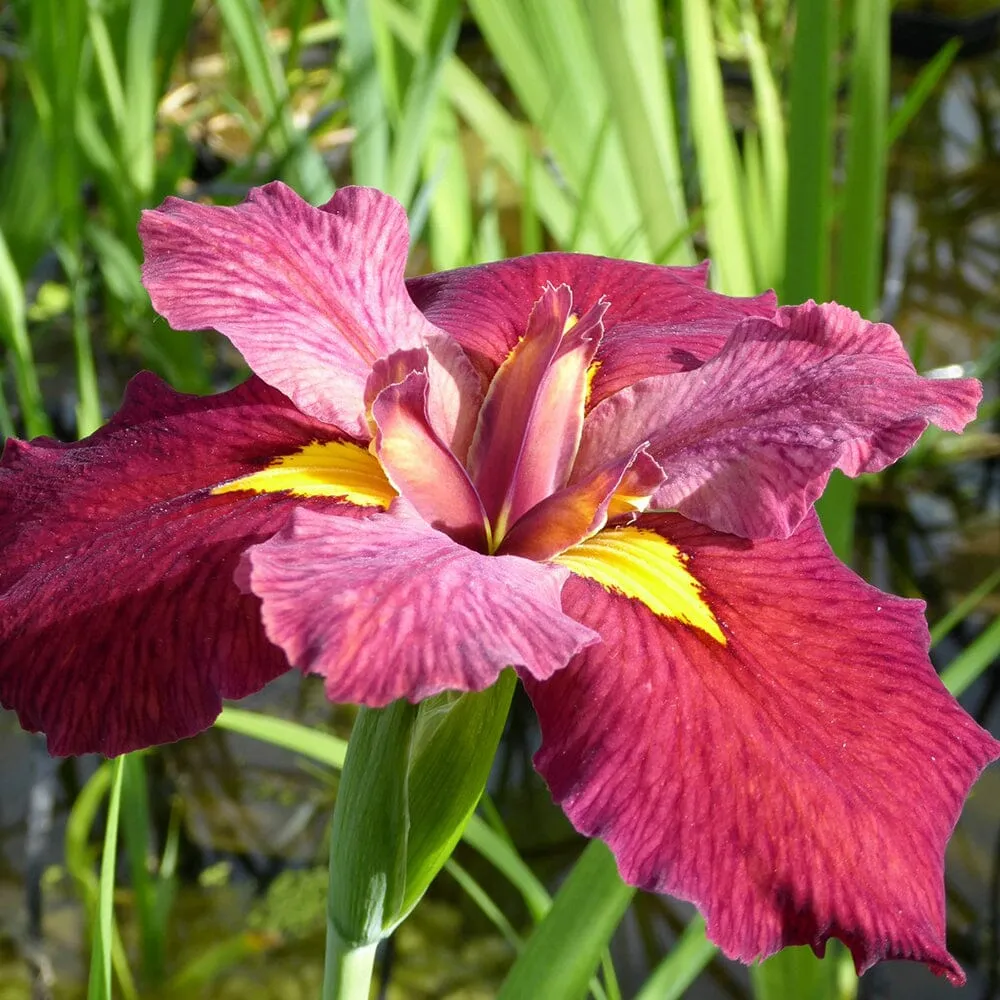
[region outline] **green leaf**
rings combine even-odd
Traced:
[[[453,850],[475,809],[486,783],[507,716],[516,681],[514,670],[505,670],[496,684],[482,692],[440,695],[420,703],[409,776],[409,807],[410,827],[407,849],[405,897],[396,921],[402,919],[418,901]]]
[[[97,919],[92,930],[92,946],[88,1000],[112,1000],[112,944],[114,932],[114,894],[119,818],[125,757],[119,757],[111,765],[110,793],[102,858],[98,902]]]
[[[291,721],[226,705],[215,722],[216,727],[290,750],[339,770],[343,767],[348,746],[347,742],[332,735]]]
[[[24,289],[20,277],[4,236],[0,230],[0,337],[12,360],[13,373],[25,428],[29,437],[52,433],[45,410],[26,323]]]
[[[715,267],[713,281],[718,289],[730,295],[751,295],[758,291],[754,277],[742,200],[743,192],[738,157],[723,95],[721,73],[716,52],[710,11],[707,0],[684,0],[681,6],[685,50],[689,76],[691,125],[697,156],[707,234]]]
[[[968,617],[984,599],[1000,586],[1000,568],[998,568],[975,588],[952,609],[941,618],[930,630],[932,648],[944,639],[954,628]]]
[[[925,103],[952,64],[962,45],[960,38],[953,38],[948,41],[929,62],[923,65],[917,77],[907,91],[902,101],[894,111],[887,126],[885,139],[887,146],[891,146],[903,133],[909,124]]]
[[[345,88],[351,121],[356,133],[351,145],[352,176],[356,182],[385,189],[388,183],[389,169],[389,117],[379,73],[372,19],[376,11],[366,0],[345,0],[345,27],[343,43],[346,62]]]
[[[809,947],[787,948],[772,958],[751,967],[751,981],[755,1000],[784,1000],[801,997],[811,1000],[854,1000],[857,994],[857,981],[849,951],[838,940],[829,942],[826,957],[820,961]]]
[[[528,997],[543,997],[547,1000],[576,1000],[584,996],[591,978],[611,937],[637,891],[620,880],[615,860],[606,846],[599,840],[590,842],[558,892],[549,912],[532,934],[508,975],[498,995],[498,1000],[521,1000]]]
[[[636,995],[635,1000],[680,1000],[687,989],[708,965],[717,953],[717,947],[707,939],[705,921],[700,915],[696,915],[689,923],[683,932]]]
[[[811,297],[820,302],[828,298],[833,138],[835,119],[835,73],[837,53],[837,0],[812,0],[795,6],[797,16],[790,76],[790,99],[788,145],[788,186],[783,277],[780,296],[784,302],[800,302]]]
[[[882,276],[882,253],[887,151],[886,133],[889,99],[889,0],[870,0],[866,4],[855,3],[854,45],[851,61],[846,172],[838,239],[838,262],[833,287],[836,300],[870,317],[879,305]]]
[[[693,246],[684,234],[688,223],[668,82],[663,55],[664,44],[657,5],[648,0],[586,0],[595,47],[610,101],[610,111],[620,133],[649,247],[674,246],[667,264],[694,264]]]
[[[946,687],[956,696],[964,692],[988,668],[1000,658],[1000,616],[998,616],[976,639],[957,656],[941,674],[941,678]]]
[[[405,889],[409,813],[408,792],[410,758],[418,708],[402,699],[382,709],[360,708],[348,746],[333,816],[330,851],[330,890],[327,903],[329,929],[347,950],[363,949],[380,941],[402,907]]]

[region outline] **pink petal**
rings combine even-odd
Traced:
[[[567,487],[539,502],[519,519],[502,541],[497,552],[543,561],[551,558],[599,531],[608,521],[613,501],[620,495],[625,509],[633,510],[651,497],[664,479],[662,468],[641,449],[632,455],[602,467],[578,483]]]
[[[726,641],[652,613],[644,604],[574,575],[563,590],[564,607],[604,638],[547,681],[524,680],[540,716],[544,742],[535,763],[577,829],[608,841],[628,882],[693,901],[707,916],[709,935],[731,957],[750,962],[789,945],[809,944],[820,953],[829,937],[845,940],[860,971],[887,957],[919,960],[957,984],[965,977],[945,948],[944,849],[970,787],[986,764],[1000,755],[1000,745],[977,726],[941,685],[927,658],[928,635],[920,603],[886,595],[865,584],[832,556],[813,515],[788,540],[752,542],[714,532],[676,515],[643,515],[637,525],[662,535],[685,553]]]
[[[569,285],[578,311],[583,314],[604,298],[611,304],[604,319],[605,331],[597,357],[600,363],[591,390],[590,405],[643,378],[692,368],[719,352],[733,326],[748,315],[773,317],[776,301],[771,293],[752,299],[734,299],[704,289],[707,264],[690,268],[657,266],[579,254],[544,253],[409,279],[410,294],[429,320],[456,338],[487,378],[492,376],[526,330],[528,314],[546,285]]]
[[[376,447],[379,460],[396,489],[408,500],[427,523],[469,547],[485,552],[487,547],[486,517],[478,495],[464,467],[436,433],[428,418],[429,375],[425,372],[412,371],[402,381],[385,387],[372,402],[372,414],[377,427]]]
[[[548,677],[597,636],[562,613],[559,594],[568,571],[514,557],[485,556],[465,548],[412,515],[381,515],[354,522],[301,510],[275,538],[248,551],[250,586],[263,602],[262,617],[269,636],[301,669],[324,675],[330,699],[379,707],[402,696],[414,702],[445,690],[480,690],[493,683],[505,666],[517,665],[529,676]]]
[[[895,331],[887,324],[871,324],[841,306],[809,304],[781,309],[776,320],[748,319],[738,326],[722,352],[695,371],[648,378],[604,401],[587,416],[573,480],[649,439],[651,455],[663,466],[668,478],[653,500],[657,506],[675,508],[686,516],[718,529],[754,538],[786,536],[795,529],[824,488],[832,468],[839,467],[849,474],[877,471],[899,458],[931,422],[957,432],[974,417],[981,390],[975,379],[935,380],[918,377]]]
[[[283,653],[269,642],[259,621],[259,602],[236,588],[232,577],[243,549],[270,536],[300,504],[346,512],[359,510],[324,498],[305,500],[285,494],[212,493],[212,488],[257,471],[275,457],[333,437],[333,430],[298,412],[286,398],[255,378],[222,395],[204,398],[177,394],[153,375],[143,374],[131,382],[122,408],[107,426],[78,444],[8,442],[0,471],[0,610],[0,703],[17,710],[24,728],[45,732],[54,755],[96,752],[112,755],[189,736],[209,726],[221,708],[221,698],[242,698],[289,668]]]
[[[368,371],[377,358],[402,348],[422,346],[426,337],[439,334],[414,306],[402,282],[408,247],[407,219],[397,201],[373,189],[344,187],[321,210],[312,207],[279,181],[251,191],[245,203],[235,207],[212,207],[169,197],[159,209],[144,212],[139,230],[147,254],[142,274],[155,308],[177,329],[214,328],[228,337],[259,376],[288,395],[300,409],[357,437],[367,435],[362,398]]]
[[[525,334],[493,378],[482,408],[468,458],[468,469],[499,541],[510,524],[541,500],[565,485],[578,447],[583,422],[589,367],[602,335],[601,318],[606,305],[599,303],[569,328],[573,297],[568,287],[548,288],[533,308]]]
[[[425,371],[428,377],[427,398],[427,415],[430,426],[460,462],[464,462],[471,442],[484,395],[483,381],[460,346],[445,334],[436,334],[428,339],[425,347],[396,352],[375,362],[366,383],[364,395],[366,410],[369,414],[375,397],[387,386],[402,382],[410,372]],[[374,428],[369,418],[369,427],[374,437]]]

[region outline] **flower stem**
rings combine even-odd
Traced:
[[[377,943],[354,947],[344,944],[339,937],[332,922],[328,921],[325,966],[322,1000],[369,1000]]]

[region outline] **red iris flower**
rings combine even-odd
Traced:
[[[882,958],[919,959],[957,984],[965,978],[944,944],[943,851],[970,785],[1000,750],[944,689],[930,665],[922,605],[874,590],[830,554],[812,508],[835,466],[852,475],[884,468],[911,446],[929,422],[957,432],[973,417],[981,390],[973,380],[933,381],[918,377],[894,330],[832,304],[777,308],[772,297],[730,299],[705,289],[705,268],[663,268],[572,254],[543,254],[404,281],[408,227],[400,205],[377,191],[350,187],[316,210],[278,183],[254,191],[242,206],[221,209],[170,199],[142,220],[146,284],[156,307],[175,328],[216,328],[234,343],[257,375],[231,391],[205,398],[180,395],[149,373],[136,377],[111,423],[78,444],[8,442],[0,471],[0,698],[58,754],[126,751],[191,735],[211,724],[223,699],[251,693],[291,666],[323,676],[330,699],[373,705],[490,685],[507,665],[515,666],[539,714],[543,741],[535,764],[575,827],[609,843],[628,882],[694,901],[725,954],[749,961],[789,945],[846,941],[861,972]]]

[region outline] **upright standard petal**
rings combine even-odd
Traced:
[[[298,412],[286,398],[255,378],[220,396],[203,398],[178,394],[147,373],[131,381],[123,407],[107,426],[78,444],[8,442],[0,472],[0,703],[16,710],[25,728],[44,732],[55,755],[97,752],[111,755],[192,735],[212,724],[224,697],[240,698],[289,668],[283,653],[269,642],[259,621],[259,601],[236,588],[232,577],[245,546],[271,536],[300,503],[348,512],[387,505],[385,478],[379,495],[375,473],[360,474],[367,453],[356,445],[331,439],[333,430]],[[344,505],[319,488],[316,477],[338,475],[351,481],[335,492],[357,496],[362,506]]]
[[[781,309],[775,321],[748,319],[737,328],[721,353],[694,371],[646,379],[604,401],[589,413],[573,475],[574,482],[615,455],[627,454],[644,440],[668,476],[653,502],[720,530],[754,538],[787,536],[800,523],[823,490],[835,466],[852,475],[880,470],[900,457],[930,423],[958,432],[974,417],[981,390],[975,379],[935,380],[919,377],[893,328],[868,322],[841,306],[809,304]]]
[[[413,370],[401,382],[385,387],[372,402],[372,414],[377,430],[375,452],[393,485],[428,524],[471,548],[484,552],[488,549],[488,526],[483,506],[466,470],[432,427],[428,415],[429,375],[425,372]]]
[[[590,565],[568,552],[564,563],[576,571],[562,593],[565,609],[604,638],[548,681],[524,680],[541,720],[543,743],[535,763],[576,828],[608,841],[628,882],[691,900],[706,914],[710,936],[730,956],[748,962],[786,946],[808,944],[821,954],[828,938],[838,937],[851,948],[859,972],[886,958],[915,959],[959,984],[965,976],[945,947],[943,852],[970,786],[1000,749],[943,688],[927,658],[928,637],[920,603],[888,596],[864,583],[830,554],[814,514],[788,540],[752,542],[714,532],[676,515],[643,515],[631,531],[650,543],[629,555],[624,540],[609,560],[591,542]],[[669,611],[678,598],[656,582],[642,601],[642,574],[676,583],[682,572],[691,575],[710,618],[689,626]]]
[[[403,697],[415,702],[445,690],[480,690],[492,684],[507,665],[519,666],[528,676],[544,678],[563,667],[572,655],[598,639],[593,632],[562,613],[559,593],[568,573],[564,569],[518,558],[481,555],[456,543],[409,512],[350,521],[302,510],[270,541],[252,548],[246,556],[249,585],[261,599],[266,632],[296,666],[324,676],[328,695],[333,700],[379,706]]]
[[[532,310],[526,332],[495,375],[485,399],[468,456],[468,469],[494,530],[494,543],[499,543],[508,528],[528,509],[566,484],[579,444],[589,380],[588,371],[600,341],[605,303],[599,302],[581,317],[571,312],[574,298],[566,285],[547,288]]]
[[[491,378],[525,331],[528,314],[546,285],[569,285],[577,310],[583,315],[603,298],[610,302],[589,401],[592,406],[622,388],[652,375],[688,370],[718,353],[734,325],[747,316],[773,316],[777,305],[772,292],[749,300],[727,297],[706,289],[707,263],[693,267],[665,267],[593,256],[558,252],[533,255],[414,278],[407,282],[411,296],[429,320],[459,341],[483,373]]]
[[[228,337],[260,377],[289,396],[300,409],[357,437],[368,435],[364,415],[364,384],[374,360],[395,350],[422,346],[428,337],[441,335],[412,304],[403,281],[408,245],[408,230],[404,210],[393,198],[371,188],[344,187],[322,208],[312,207],[279,181],[251,191],[243,205],[216,208],[169,197],[159,209],[144,212],[139,228],[146,255],[142,276],[156,310],[178,329],[214,328]]]

